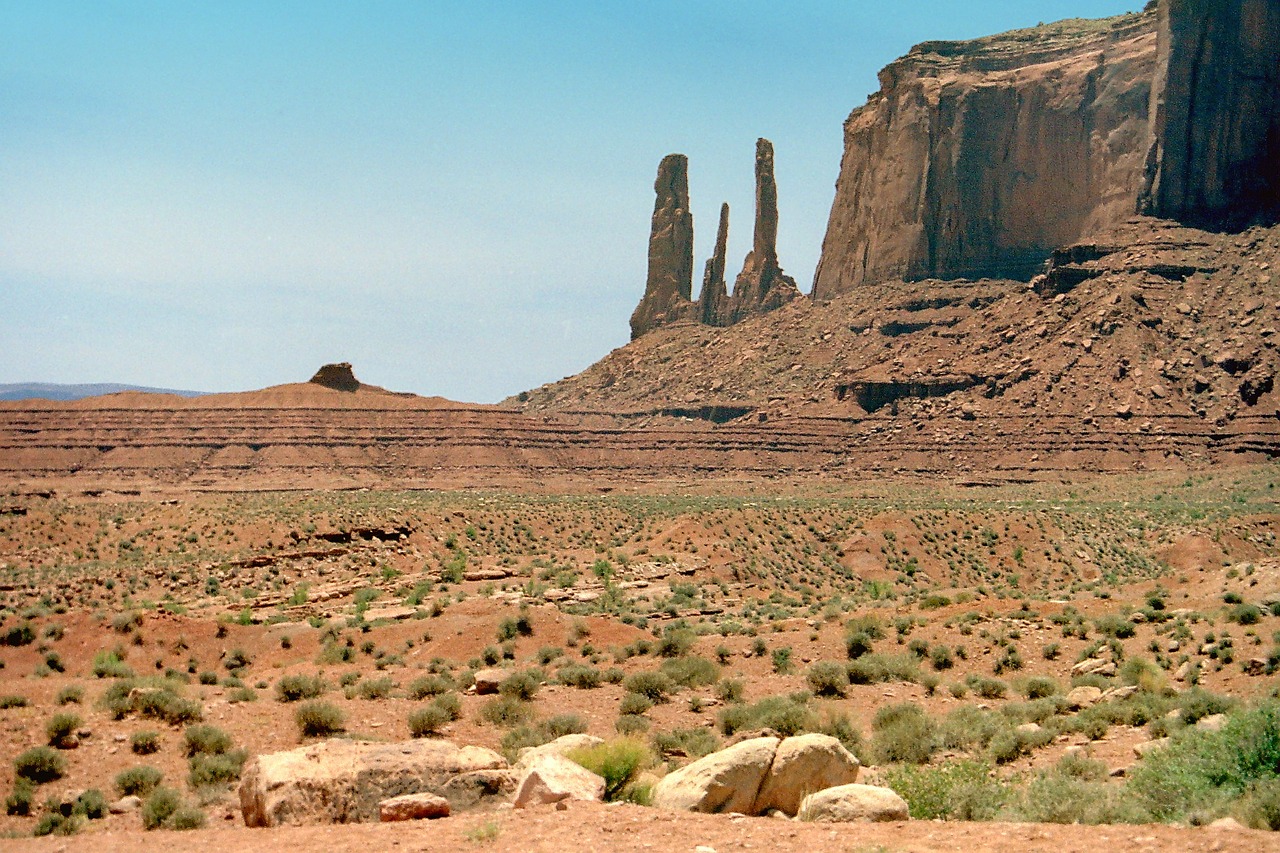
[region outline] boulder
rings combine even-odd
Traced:
[[[821,734],[806,734],[784,739],[778,744],[772,764],[751,808],[751,814],[765,814],[772,810],[778,810],[792,817],[796,814],[805,795],[812,792],[856,782],[861,764],[835,737]]]
[[[1103,694],[1101,688],[1086,685],[1074,688],[1066,694],[1065,699],[1068,707],[1072,710],[1078,710],[1091,706],[1099,701]]]
[[[515,808],[525,808],[532,805],[558,803],[566,800],[603,801],[605,781],[602,777],[559,755],[545,754],[535,759],[524,773],[518,784],[514,801]]]
[[[427,793],[402,795],[384,800],[378,804],[379,820],[383,822],[391,822],[448,817],[450,813],[450,802],[443,797]]]
[[[744,741],[704,757],[668,774],[653,789],[653,805],[660,808],[711,813],[735,812],[749,814],[771,766],[780,741],[772,736]]]
[[[502,681],[507,677],[508,673],[504,670],[491,668],[477,671],[474,676],[474,684],[477,695],[496,694]]]
[[[798,816],[800,820],[827,822],[871,822],[908,820],[909,815],[907,802],[892,789],[862,784],[850,784],[819,791],[804,798],[800,806]]]
[[[1153,752],[1167,747],[1171,742],[1169,736],[1157,739],[1143,742],[1134,745],[1133,749],[1136,756],[1142,758]]]
[[[127,795],[109,804],[108,811],[112,814],[123,814],[140,809],[142,804],[141,798],[135,795]]]
[[[604,742],[602,738],[584,733],[576,733],[562,736],[548,743],[533,747],[528,747],[520,750],[514,769],[520,772],[531,767],[536,760],[545,755],[567,756],[569,752],[576,749],[592,747]]]
[[[503,803],[509,803],[516,789],[518,775],[514,770],[492,769],[461,773],[451,778],[440,788],[438,793],[449,801],[452,811],[482,810],[495,808]]]
[[[245,825],[258,827],[374,821],[379,817],[379,803],[389,798],[412,793],[439,793],[449,781],[458,775],[483,770],[507,769],[507,761],[491,750],[438,740],[416,740],[398,743],[364,743],[335,739],[288,751],[257,755],[246,764],[238,792]]]

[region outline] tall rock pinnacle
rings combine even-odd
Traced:
[[[669,154],[661,160],[654,186],[656,195],[648,253],[648,270],[645,293],[630,320],[632,340],[656,327],[691,315],[693,310],[691,299],[693,267],[693,221],[689,206],[687,156],[680,154]]]
[[[772,142],[761,137],[757,142],[755,167],[756,189],[756,204],[753,249],[746,257],[743,269],[736,279],[732,300],[732,315],[729,322],[736,322],[748,316],[777,308],[800,295],[796,282],[783,273],[778,262],[776,247],[778,218],[777,191],[774,175],[774,156]]]
[[[725,278],[726,258],[729,218],[729,204],[723,203],[721,209],[714,254],[706,263],[702,287],[699,298],[698,317],[702,323],[714,326],[722,326],[728,324],[728,298]]]

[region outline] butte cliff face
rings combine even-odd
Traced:
[[[926,42],[880,72],[881,90],[849,117],[844,126],[845,148],[813,294],[820,301],[862,285],[896,278],[1029,277],[1052,249],[1133,215],[1145,163],[1148,111],[1156,54],[1156,15],[1152,12],[1101,21],[1069,21],[966,42]]]
[[[1073,20],[966,42],[926,42],[880,72],[881,89],[845,121],[845,150],[812,295],[822,301],[864,285],[895,279],[1006,277],[1027,280],[1052,250],[1121,224],[1138,212],[1206,228],[1231,230],[1275,221],[1280,213],[1280,5],[1271,0],[1161,0],[1140,13],[1098,21]]]

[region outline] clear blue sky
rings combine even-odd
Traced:
[[[916,0],[902,3],[651,0],[644,2],[378,2],[0,1],[0,381],[119,382],[214,391],[243,390],[305,379],[324,361],[350,360],[364,382],[462,400],[489,401],[577,372],[627,340],[629,314],[642,293],[654,171],[662,156],[675,150],[689,155],[698,271],[711,249],[719,204],[731,203],[730,276],[749,248],[755,138],[774,140],[780,204],[779,253],[783,267],[809,290],[841,154],[841,122],[877,88],[875,71],[920,40],[967,38],[1066,17],[1096,17],[1141,9],[1142,0]]]

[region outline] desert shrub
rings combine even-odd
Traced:
[[[860,630],[851,632],[845,636],[845,644],[847,657],[851,660],[856,660],[872,652],[874,647],[874,638],[866,632]]]
[[[962,760],[935,767],[901,764],[889,768],[886,773],[886,784],[907,801],[911,818],[929,820],[988,820],[994,818],[1010,797],[1011,791],[1006,784],[993,777],[989,766],[972,760]]]
[[[210,686],[218,684],[218,674],[210,669],[199,673],[197,677],[198,682],[202,685]]]
[[[726,678],[717,683],[715,690],[717,698],[726,703],[738,703],[743,701],[745,690],[744,682],[740,679],[732,679]]]
[[[16,694],[10,694],[0,697],[0,710],[27,707],[30,705],[30,701],[24,696]]]
[[[250,665],[251,659],[247,653],[242,649],[236,648],[227,653],[223,661],[224,668],[229,671],[233,671],[241,669]]]
[[[22,622],[5,630],[2,636],[4,645],[15,647],[28,645],[36,640],[36,635],[34,630],[29,622]]]
[[[870,764],[872,758],[864,742],[860,730],[854,726],[848,715],[844,713],[829,711],[818,730],[822,733],[836,738],[851,753],[865,764]]]
[[[653,707],[654,702],[645,695],[638,693],[625,693],[621,700],[619,709],[619,713],[625,715],[640,715],[645,713]]]
[[[283,676],[276,681],[275,690],[279,702],[291,702],[315,698],[321,695],[327,687],[319,674],[309,675],[296,674]]]
[[[929,651],[929,659],[932,666],[935,670],[941,672],[954,666],[954,659],[952,651],[950,647],[944,644],[938,644],[931,647]]]
[[[564,714],[554,716],[531,725],[521,725],[507,732],[500,741],[500,747],[503,753],[511,759],[515,759],[521,750],[528,747],[536,747],[568,734],[584,733],[587,729],[586,720],[575,714]]]
[[[1139,823],[1148,821],[1151,817],[1121,789],[1103,782],[1079,779],[1051,768],[1036,775],[1022,790],[1012,805],[1013,816],[1023,821],[1060,824]]]
[[[295,721],[302,737],[318,737],[332,735],[344,730],[345,718],[340,709],[331,703],[317,700],[312,700],[299,706],[295,712]]]
[[[447,711],[432,703],[411,712],[408,717],[407,723],[412,738],[418,738],[437,735],[440,731],[451,719]]]
[[[203,811],[190,805],[181,805],[173,812],[165,823],[165,827],[177,831],[192,830],[204,827],[207,819]]]
[[[132,752],[139,755],[143,755],[152,754],[159,751],[160,747],[159,736],[157,732],[150,730],[146,730],[133,733],[130,738],[130,747]]]
[[[27,779],[36,784],[42,784],[62,778],[66,772],[66,761],[57,751],[47,746],[40,746],[28,750],[18,755],[14,760],[14,777]]]
[[[605,801],[613,801],[619,799],[625,789],[643,769],[652,763],[652,753],[643,741],[623,737],[592,746],[572,750],[567,754],[568,758],[605,779]]]
[[[920,675],[918,663],[913,654],[893,656],[876,653],[869,653],[849,662],[847,672],[849,681],[854,684],[871,684],[890,681],[914,682],[918,680]]]
[[[433,674],[420,677],[411,682],[407,689],[408,695],[414,699],[422,699],[440,695],[451,692],[454,688],[451,680],[439,675]]]
[[[26,816],[30,814],[35,798],[36,787],[32,781],[18,776],[14,781],[12,790],[5,800],[6,815]]]
[[[666,702],[669,694],[675,691],[676,686],[666,674],[658,671],[646,671],[634,673],[623,680],[623,687],[630,693],[640,694],[655,703]]]
[[[791,674],[794,670],[794,665],[792,661],[793,651],[790,647],[781,647],[783,648],[774,649],[771,654],[772,667],[774,672],[782,675]]]
[[[114,783],[121,796],[136,795],[142,797],[146,796],[159,785],[163,778],[162,772],[157,768],[147,765],[139,765],[123,771],[116,775]]]
[[[1254,829],[1273,831],[1280,830],[1280,780],[1270,779],[1255,783],[1236,807],[1236,811],[1242,823]]]
[[[1095,629],[1102,635],[1119,639],[1128,639],[1134,636],[1136,629],[1134,623],[1127,618],[1117,615],[1106,615],[1095,619]]]
[[[1023,695],[1030,700],[1038,699],[1056,695],[1060,689],[1058,682],[1053,678],[1046,676],[1033,676],[1025,681],[1022,686]]]
[[[100,651],[95,654],[92,664],[92,674],[98,678],[109,678],[130,679],[134,677],[134,672],[123,660],[120,654],[114,651]]]
[[[819,661],[811,665],[806,674],[806,679],[812,692],[818,696],[844,697],[849,680],[846,666],[832,661]]]
[[[79,685],[67,685],[60,690],[55,698],[58,705],[77,704],[82,703],[84,692],[83,688]]]
[[[172,789],[160,787],[153,790],[143,803],[141,811],[141,816],[144,829],[153,830],[161,828],[170,817],[174,815],[182,805],[178,792]]]
[[[601,672],[594,667],[578,663],[570,663],[560,668],[557,673],[557,679],[563,684],[582,689],[590,689],[598,687],[601,682]]]
[[[82,720],[78,715],[71,713],[57,713],[46,724],[45,731],[48,744],[56,748],[66,748],[75,744],[75,732],[82,725]]]
[[[943,720],[940,727],[942,746],[947,749],[985,748],[997,733],[1009,727],[1009,723],[998,714],[972,705],[963,705],[951,711]]]
[[[1228,621],[1237,623],[1244,626],[1253,625],[1257,624],[1261,620],[1262,613],[1261,609],[1256,605],[1247,603],[1242,603],[1236,605],[1228,610],[1226,617]]]
[[[76,834],[82,826],[79,817],[64,815],[59,811],[46,811],[41,817],[34,828],[32,833],[34,837],[43,837],[53,834],[67,836]]]
[[[1216,732],[1195,728],[1184,729],[1168,747],[1147,755],[1134,770],[1128,787],[1145,809],[1158,820],[1179,820],[1198,815],[1215,815],[1225,810],[1226,806],[1262,783],[1270,784],[1280,776],[1280,704],[1269,702],[1247,710],[1240,710],[1230,714],[1222,729]]]
[[[528,701],[533,699],[540,690],[543,673],[536,669],[532,669],[514,673],[503,680],[498,687],[499,694],[503,697],[523,701]]]
[[[663,661],[659,671],[665,675],[676,685],[690,688],[711,685],[718,681],[720,676],[720,667],[710,660],[697,656],[690,656]]]
[[[389,697],[396,685],[391,677],[379,677],[381,678],[365,679],[355,686],[354,691],[355,696],[365,700],[377,700]]]
[[[881,763],[900,762],[920,764],[926,762],[937,748],[938,736],[937,727],[920,706],[910,701],[880,708],[872,720],[873,735],[872,740],[873,750]]]
[[[977,694],[983,698],[990,699],[1002,698],[1006,695],[1008,686],[1004,681],[975,674],[966,678],[967,685]]]
[[[533,710],[527,703],[513,696],[500,696],[491,700],[481,708],[480,715],[482,720],[496,726],[507,728],[511,728],[529,721],[533,715]]]
[[[194,725],[187,728],[184,733],[184,755],[190,757],[198,754],[217,755],[228,752],[233,746],[232,738],[224,731],[214,726],[208,725]]]
[[[103,694],[102,704],[115,719],[121,719],[133,712],[174,725],[200,721],[202,714],[201,707],[198,702],[184,698],[176,692],[173,682],[167,679],[125,679],[113,682]]]
[[[1218,695],[1199,687],[1192,687],[1184,692],[1179,699],[1180,711],[1180,719],[1187,725],[1193,725],[1204,717],[1227,712],[1235,705],[1235,701],[1229,697]]]
[[[686,628],[672,626],[666,629],[654,648],[654,653],[660,657],[669,658],[681,657],[687,654],[692,647],[696,639],[694,632]]]
[[[634,714],[621,714],[615,722],[615,731],[621,735],[628,736],[641,734],[649,729],[649,721],[642,716]]]
[[[214,754],[196,753],[189,760],[188,786],[194,790],[211,788],[228,785],[240,778],[243,766],[248,756],[247,751],[240,749]]]
[[[718,750],[721,744],[720,739],[710,730],[704,727],[694,727],[692,728],[681,728],[654,734],[652,740],[654,748],[658,753],[666,755],[682,755],[692,759],[700,758]]]
[[[772,696],[750,705],[740,704],[724,708],[717,718],[723,735],[730,736],[739,731],[761,728],[771,729],[783,736],[790,736],[815,729],[818,720],[812,709],[790,697]]]

